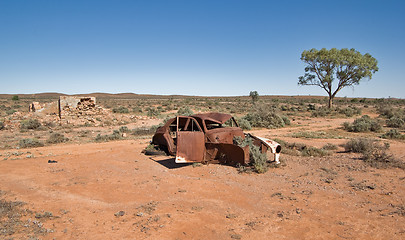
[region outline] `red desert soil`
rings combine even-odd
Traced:
[[[405,239],[405,171],[400,169],[376,169],[367,166],[354,154],[336,152],[331,156],[319,158],[282,155],[285,165],[279,168],[273,168],[264,174],[239,174],[235,167],[212,164],[200,166],[176,165],[171,157],[158,156],[152,157],[143,155],[141,151],[148,143],[149,139],[75,145],[65,145],[28,149],[34,157],[26,158],[26,154],[0,161],[0,189],[6,192],[5,199],[27,202],[25,207],[35,212],[52,212],[55,218],[41,220],[44,227],[52,230],[40,239],[326,239]],[[404,156],[404,143],[395,143],[395,155]],[[263,136],[277,131],[258,131]],[[340,139],[327,139],[328,142],[343,141]],[[3,150],[3,154],[14,150]],[[58,163],[47,163],[51,159]]]

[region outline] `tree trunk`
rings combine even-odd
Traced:
[[[330,110],[332,108],[333,104],[333,97],[331,96],[329,96],[328,107]]]

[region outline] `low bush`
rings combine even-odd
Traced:
[[[99,142],[104,141],[109,141],[122,139],[121,133],[117,130],[114,130],[112,134],[107,135],[103,135],[99,134],[96,136],[95,141]]]
[[[1,120],[0,123],[0,130],[3,130],[4,128],[5,127],[3,122]]]
[[[405,164],[400,160],[395,159],[392,154],[386,153],[389,148],[389,143],[382,143],[375,140],[369,139],[361,138],[359,139],[352,139],[344,145],[346,151],[351,152],[362,153],[362,160],[368,164],[373,167],[380,168],[394,167],[397,168],[405,169]]]
[[[147,116],[152,117],[158,117],[160,116],[160,112],[157,108],[151,107],[149,107],[145,110],[147,110]]]
[[[328,143],[326,144],[322,147],[322,149],[327,150],[337,150],[338,147],[334,144]]]
[[[180,116],[189,116],[194,114],[194,112],[187,106],[183,107],[180,107],[178,111],[177,110],[177,115]]]
[[[127,126],[122,126],[119,128],[119,132],[123,133],[127,133],[131,132],[130,128],[129,130]]]
[[[22,148],[26,148],[41,147],[45,145],[37,139],[35,138],[28,138],[26,139],[21,139],[19,142],[19,147]]]
[[[65,142],[70,140],[63,135],[64,134],[56,133],[52,133],[47,141],[47,143],[53,144]]]
[[[16,112],[17,112],[17,111],[13,109],[10,109],[6,110],[6,115],[11,115]]]
[[[252,127],[249,121],[243,118],[241,118],[237,120],[239,127],[243,129],[244,130],[251,130]]]
[[[386,121],[386,123],[388,127],[397,128],[403,128],[405,125],[405,120],[401,118],[398,116],[394,116],[390,118]]]
[[[304,147],[301,152],[301,156],[305,156],[320,157],[331,155],[331,153],[327,150],[314,147]]]
[[[342,146],[344,147],[346,152],[363,153],[361,152],[367,151],[371,148],[372,148],[375,141],[375,140],[370,139],[366,138],[356,138],[350,140]]]
[[[351,124],[347,122],[346,121],[343,125],[343,127],[346,131],[353,132],[367,132],[371,131],[373,132],[377,132],[381,131],[382,127],[381,123],[379,121],[371,119],[368,115],[364,115],[360,118],[355,119],[353,123]]]
[[[338,109],[338,111],[340,114],[344,114],[347,117],[351,117],[355,115],[361,115],[362,111],[361,108],[360,108],[349,106],[349,107],[341,109]]]
[[[129,113],[129,109],[125,107],[121,106],[117,108],[113,108],[113,113],[119,113],[123,114],[125,113]]]
[[[29,119],[25,120],[22,120],[20,123],[20,129],[22,130],[35,129],[33,130],[38,129],[41,127],[41,123],[36,119]]]
[[[286,125],[290,125],[290,122],[288,118],[284,116],[279,115],[273,112],[263,111],[255,111],[257,112],[248,113],[245,117],[244,115],[243,119],[249,122],[252,127],[259,127],[271,129],[284,127]]]
[[[244,140],[240,137],[234,137],[234,143],[239,146],[242,147],[249,146],[249,153],[250,167],[255,171],[258,173],[263,173],[267,172],[268,168],[268,164],[267,161],[268,161],[266,153],[261,153],[260,148],[257,146],[253,144],[253,140],[250,136],[246,136]]]
[[[381,137],[387,139],[399,139],[403,140],[405,139],[405,135],[401,134],[397,129],[392,129],[382,135]]]
[[[331,114],[332,112],[332,110],[326,107],[322,107],[318,108],[314,110],[310,110],[311,112],[311,116],[314,117],[324,117]]]
[[[314,147],[308,146],[304,144],[298,143],[291,143],[284,141],[280,139],[273,139],[281,145],[282,149],[282,154],[292,155],[295,156],[302,156],[309,157],[307,156],[318,157],[327,156],[331,154],[328,150],[328,149],[321,148],[321,149]]]
[[[160,125],[153,125],[155,126],[148,127],[144,127],[136,128],[130,131],[132,135],[140,136],[144,136],[153,135],[156,131],[159,126]]]

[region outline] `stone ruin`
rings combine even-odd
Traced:
[[[29,112],[42,113],[51,115],[53,114],[58,115],[61,119],[66,116],[73,115],[78,115],[76,114],[82,115],[87,113],[87,115],[92,114],[98,114],[102,108],[96,105],[96,97],[87,97],[65,96],[60,96],[58,101],[56,102],[41,104],[38,102],[32,102],[29,106]]]
[[[95,115],[106,114],[106,110],[101,107],[96,105],[96,98],[89,96],[84,97],[70,96],[60,96],[58,101],[49,103],[41,104],[37,102],[34,102],[29,105],[29,112],[31,112],[38,116],[53,115],[57,116],[61,122],[67,123],[82,124],[89,122],[95,122],[91,115]]]
[[[20,121],[24,119],[34,118],[39,120],[43,124],[47,126],[56,123],[61,125],[84,126],[100,126],[121,125],[139,120],[145,120],[148,118],[144,116],[137,116],[130,114],[113,114],[110,109],[106,109],[96,104],[96,98],[89,96],[84,97],[74,96],[60,96],[58,101],[47,103],[32,102],[29,106],[29,112],[26,116],[20,112],[13,113],[8,119],[3,122],[8,129],[14,129],[20,127]]]

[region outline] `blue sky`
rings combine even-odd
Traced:
[[[314,86],[297,86],[298,77],[304,74],[304,65],[299,58],[303,50],[327,48],[354,48],[362,53],[369,53],[378,60],[379,70],[370,81],[364,81],[359,86],[343,89],[337,96],[344,97],[394,97],[405,98],[405,81],[403,71],[405,67],[405,1],[316,1],[200,0],[125,0],[112,1],[96,0],[44,1],[0,0],[0,93],[23,93],[60,92],[69,94],[99,92],[119,93],[128,92],[143,94],[172,94],[214,96],[228,96],[247,95],[254,89],[261,95],[327,95],[322,89]]]

